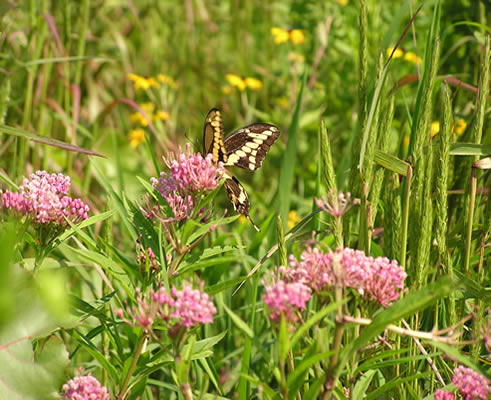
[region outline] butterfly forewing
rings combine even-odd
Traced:
[[[226,163],[228,159],[224,143],[224,133],[222,119],[220,111],[216,109],[211,109],[205,119],[203,138],[204,154],[212,153],[213,157],[213,161],[216,163],[220,162]]]
[[[221,114],[219,110],[213,109],[209,111],[205,121],[203,139],[204,154],[212,154],[214,163],[222,162],[226,166],[237,166],[250,171],[254,171],[260,167],[267,153],[271,146],[279,136],[279,129],[273,125],[267,124],[254,124],[240,129],[234,132],[224,140],[224,133]],[[226,170],[224,185],[227,191],[228,196],[233,205],[235,211],[247,217],[253,225],[255,229],[259,231],[259,229],[252,220],[249,214],[250,203],[246,192],[244,188],[235,177]]]
[[[254,124],[240,129],[234,132],[224,140],[224,144],[228,158],[224,164],[227,166],[236,166],[247,170],[254,171],[260,167],[269,149],[279,136],[279,130],[275,125],[262,124]]]

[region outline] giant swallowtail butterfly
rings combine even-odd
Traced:
[[[214,108],[209,111],[205,120],[203,138],[204,154],[212,153],[214,163],[222,162],[226,166],[236,166],[250,171],[254,171],[260,167],[267,153],[271,146],[279,136],[279,130],[275,125],[261,123],[257,124],[253,124],[237,130],[225,138],[221,115],[220,111]],[[244,188],[234,176],[228,171],[226,171],[224,186],[236,212],[247,217],[258,232],[259,229],[252,220],[249,214],[250,205],[247,194]]]

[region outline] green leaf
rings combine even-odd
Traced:
[[[10,79],[6,78],[2,84],[0,88],[0,124],[4,124],[8,109],[10,97],[10,90],[11,88]]]
[[[336,369],[338,375],[344,368],[349,359],[353,356],[355,352],[367,345],[389,325],[423,310],[436,303],[439,299],[444,298],[452,291],[456,289],[456,284],[452,282],[449,278],[444,277],[439,280],[430,284],[422,289],[408,294],[388,308],[382,311],[374,317],[371,324],[361,331],[357,339],[352,342],[342,351],[338,365]]]
[[[377,372],[377,370],[368,370],[358,379],[351,393],[350,392],[350,397],[354,398],[355,399],[363,399],[370,384],[374,376]]]
[[[289,348],[290,350],[289,335],[288,328],[287,324],[286,319],[282,312],[281,320],[279,328],[278,349],[280,362],[283,362],[286,358],[288,354]]]
[[[249,337],[252,339],[254,338],[254,333],[252,329],[236,314],[231,310],[230,310],[223,302],[222,305],[234,324],[244,333]]]
[[[295,400],[296,394],[300,387],[304,382],[304,376],[313,365],[318,363],[329,358],[334,352],[332,349],[331,351],[322,353],[316,354],[305,359],[299,364],[295,366],[295,369],[289,375],[287,379],[287,386],[289,389],[289,399]]]
[[[491,145],[484,144],[464,143],[452,143],[450,146],[450,155],[459,156],[486,156],[491,154]]]
[[[208,352],[212,354],[211,350],[214,346],[224,338],[227,332],[228,331],[224,331],[217,335],[201,340],[195,342],[193,347],[193,351],[191,355],[191,360],[197,360],[195,359],[205,358],[202,353]],[[183,349],[183,353],[186,353],[188,349],[188,344],[186,344]]]
[[[385,168],[402,176],[406,176],[410,164],[390,154],[383,152],[379,150],[375,150],[374,157],[375,162],[381,166]]]
[[[216,295],[216,294],[228,289],[234,287],[238,284],[245,281],[246,277],[245,276],[241,276],[239,277],[233,278],[229,280],[215,284],[206,288],[206,292],[211,296]]]
[[[107,158],[101,154],[95,152],[87,149],[81,148],[77,146],[55,139],[49,137],[43,136],[17,128],[11,127],[6,125],[0,124],[0,133],[4,133],[12,136],[21,137],[31,141],[51,146],[70,151],[78,153],[82,153],[100,157]]]
[[[308,330],[315,324],[321,320],[329,314],[334,311],[339,307],[345,305],[349,300],[349,298],[345,298],[339,302],[329,304],[329,305],[323,308],[311,317],[303,324],[298,328],[292,337],[290,341],[290,348],[293,349],[297,342],[302,338],[308,336]]]
[[[428,372],[415,374],[407,377],[402,378],[398,376],[394,378],[385,384],[378,388],[373,391],[364,398],[365,400],[380,399],[382,394],[385,393],[394,388],[399,387],[404,383],[409,382],[423,378],[428,376],[433,373],[429,370]]]
[[[41,337],[56,328],[57,324],[54,318],[47,312],[39,295],[34,288],[34,283],[29,275],[22,271],[16,270],[16,276],[10,280],[10,284],[15,290],[15,301],[11,306],[10,313],[0,327],[0,399],[25,400],[39,400],[58,399],[58,393],[66,378],[65,373],[69,363],[68,354],[63,344],[57,337],[53,337],[44,342],[39,340],[40,350],[35,356],[33,352],[33,345],[31,341],[33,337]]]

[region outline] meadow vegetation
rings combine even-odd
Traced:
[[[407,1],[335,0],[324,2],[291,0],[259,1],[93,1],[8,0],[0,4],[0,399],[292,399],[487,399],[491,392],[491,183],[490,5],[488,0]],[[276,125],[281,133],[256,172],[226,167],[245,186],[258,232],[244,215],[236,213],[225,191],[226,168],[203,149],[203,124],[209,109],[221,109],[225,133],[258,122]]]

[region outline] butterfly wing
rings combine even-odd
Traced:
[[[214,108],[209,111],[205,120],[203,136],[203,150],[205,155],[209,153],[213,154],[213,162],[216,163],[220,162],[227,163],[228,158],[224,143],[224,133],[222,119],[220,111]]]
[[[244,188],[234,176],[227,174],[227,177],[224,183],[229,198],[236,212],[243,215],[247,217],[257,231],[259,232],[259,228],[255,225],[250,216],[249,211],[250,205],[247,194]]]
[[[223,162],[225,166],[236,166],[251,171],[255,171],[261,166],[264,159],[271,146],[277,139],[280,133],[277,127],[273,125],[260,123],[247,126],[234,132],[224,140],[224,145],[227,156],[227,161]]]

